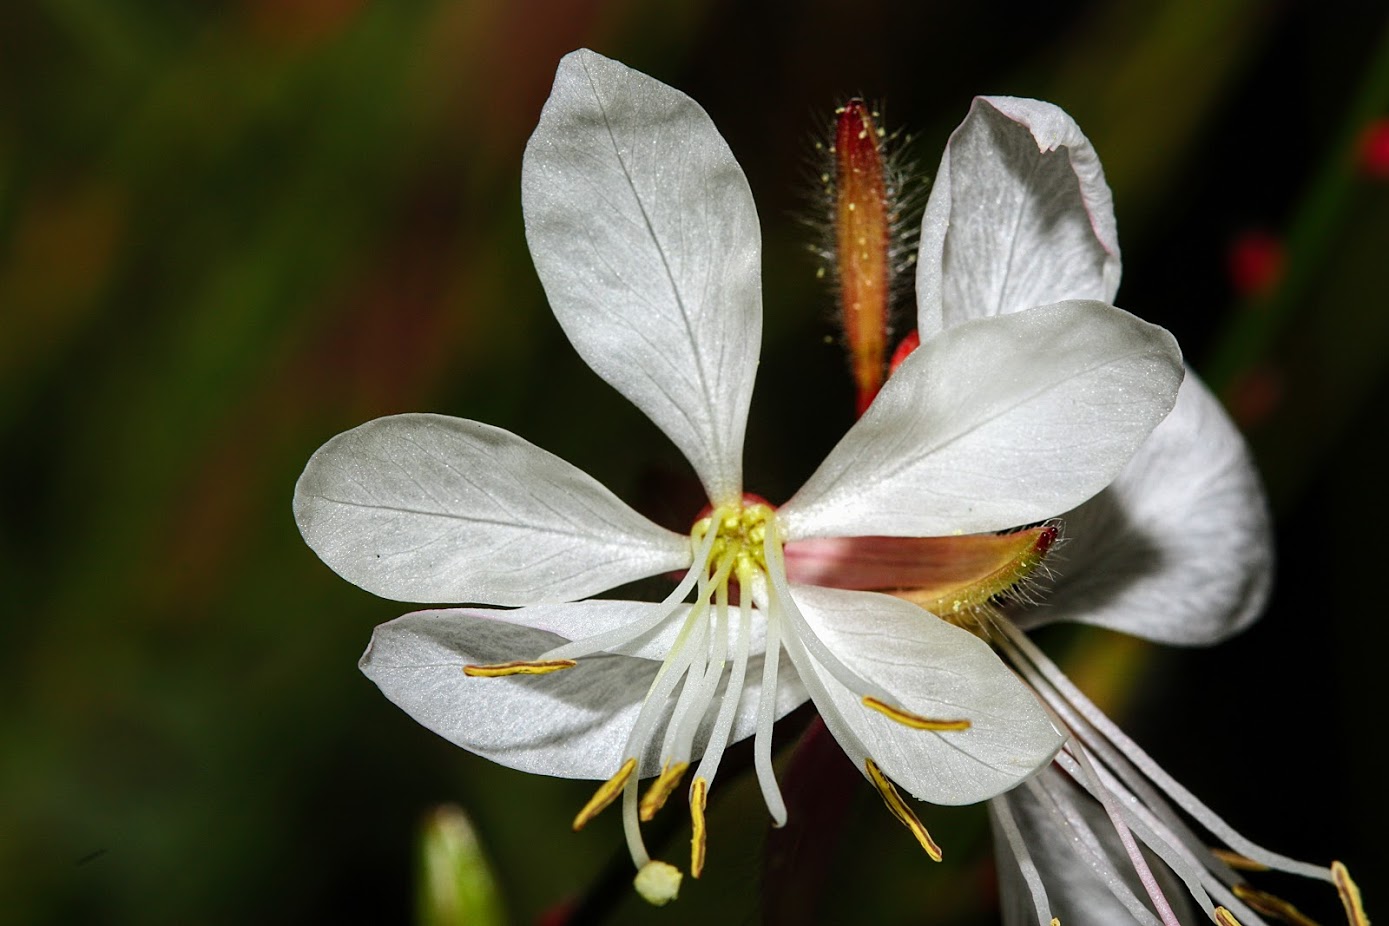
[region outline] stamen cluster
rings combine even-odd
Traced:
[[[708,564],[712,575],[728,571],[743,584],[756,572],[766,573],[766,560],[763,550],[769,524],[774,515],[772,508],[765,503],[753,502],[741,506],[720,508],[695,523],[691,535],[695,550],[711,529],[715,530],[716,537],[710,550]]]

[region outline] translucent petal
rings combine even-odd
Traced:
[[[994,533],[922,538],[894,537],[813,538],[786,545],[785,560],[789,580],[799,583],[846,589],[884,591],[916,603],[935,614],[950,614],[986,603],[1003,594],[1030,574],[1043,560],[1059,529],[1049,525],[1000,534]]]
[[[491,620],[517,624],[548,632],[569,640],[578,640],[616,631],[623,627],[647,624],[664,612],[672,617],[653,630],[627,642],[610,648],[606,652],[662,661],[670,651],[690,606],[686,603],[673,607],[653,602],[590,599],[585,601],[539,605],[515,609],[451,609]],[[764,651],[766,643],[766,620],[758,609],[750,609],[749,652],[757,656]]]
[[[919,799],[940,804],[971,804],[1013,787],[1049,761],[1063,741],[1033,695],[982,640],[903,601],[880,594],[794,586],[795,601],[816,635],[852,670],[891,693],[905,709],[933,719],[968,719],[972,725],[967,731],[938,733],[912,729],[864,706],[859,692],[850,691],[815,662],[796,667],[804,675],[813,671],[832,701],[831,710],[822,710],[832,731],[831,717],[837,713],[849,727],[855,740],[846,751],[856,758],[858,745],[895,781]]]
[[[970,319],[1011,312],[1074,298],[1112,303],[1120,280],[1120,257],[1111,195],[1093,148],[1070,117],[1056,106],[1035,100],[1001,97],[980,97],[947,144],[923,218],[917,273],[919,328],[923,338]]]
[[[1116,923],[1132,923],[1134,919],[1084,858],[1079,837],[1061,814],[1047,807],[1025,786],[1003,796],[1009,807],[1045,885],[1053,914],[1066,926],[1111,926]],[[1098,804],[1079,790],[1052,767],[1042,772],[1038,780],[1046,784],[1046,792],[1065,804],[1065,811],[1085,823],[1098,839],[1102,850],[1131,893],[1147,906],[1147,898],[1108,818]],[[1031,926],[1037,922],[1034,908],[1023,885],[1021,873],[1005,842],[995,840],[1003,906],[1001,911],[1005,926]],[[1154,856],[1145,851],[1146,858],[1161,886],[1164,895],[1184,925],[1205,922],[1193,908],[1184,885]]]
[[[560,777],[607,779],[623,761],[622,751],[660,662],[611,654],[580,659],[574,668],[539,676],[476,678],[463,674],[464,664],[489,664],[529,658],[565,642],[563,636],[483,616],[487,611],[437,610],[412,613],[377,627],[359,666],[386,696],[424,726],[465,749],[515,769]],[[731,736],[739,740],[754,733],[761,674],[761,656],[753,658]],[[782,665],[777,701],[778,715],[787,713],[807,698],[792,667]],[[644,758],[640,775],[659,772],[659,758],[653,753]],[[714,718],[710,717],[696,736],[696,753],[701,752]],[[519,612],[503,612],[515,621]]]
[[[1155,430],[1111,486],[1064,517],[1067,540],[1050,561],[1060,578],[1042,606],[1019,614],[1023,627],[1064,620],[1091,623],[1169,644],[1213,645],[1246,627],[1258,617],[1268,597],[1274,558],[1270,517],[1262,487],[1245,442],[1216,399],[1194,375],[1187,374],[1172,414]]]
[[[789,540],[828,536],[931,536],[992,531],[1039,521],[1070,509],[1107,486],[1173,405],[1183,373],[1179,350],[1171,335],[1118,309],[1095,302],[1065,302],[1020,313],[965,322],[923,343],[896,371],[865,415],[853,426],[800,491],[777,512]]]
[[[744,174],[702,107],[677,90],[590,51],[580,50],[565,57],[524,158],[522,188],[527,240],[554,314],[579,353],[596,372],[639,407],[684,451],[716,505],[740,499],[743,437],[761,337],[760,232],[752,196]]]
[[[312,456],[295,489],[294,514],[305,540],[334,571],[360,587],[389,599],[417,602],[477,602],[518,605],[584,597],[642,577],[689,566],[689,539],[659,527],[633,511],[587,474],[509,432],[476,422],[437,415],[413,414],[379,418],[332,438]]]

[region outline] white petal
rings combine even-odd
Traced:
[[[564,642],[565,638],[541,630],[489,618],[505,615],[516,621],[518,613],[457,610],[418,611],[377,627],[359,666],[386,696],[424,726],[465,749],[512,768],[551,776],[600,779],[611,776],[623,761],[622,751],[660,662],[614,654],[580,659],[576,667],[546,675],[479,678],[465,676],[461,666],[532,658]],[[754,733],[762,662],[754,657],[731,737],[736,740]],[[807,697],[790,665],[783,665],[778,694],[778,714],[787,713]],[[659,770],[658,757],[647,755],[640,774],[653,774]],[[713,721],[710,716],[695,741],[699,750]],[[660,743],[663,729],[658,729],[653,741]]]
[[[1095,151],[1071,118],[1055,105],[1033,100],[1004,97],[980,98],[948,142],[923,218],[917,274],[919,328],[923,339],[968,319],[1012,312],[1072,298],[1112,302],[1120,279],[1120,257],[1111,196]]]
[[[587,474],[511,433],[481,423],[437,415],[413,414],[379,418],[332,438],[312,456],[296,487],[293,510],[304,539],[335,572],[366,590],[394,600],[426,602],[474,602],[515,605],[581,598],[645,576],[688,567],[691,555],[689,539],[663,529],[633,511]]]
[[[664,660],[680,630],[690,605],[683,604],[676,607],[652,602],[602,599],[590,599],[585,601],[531,606],[512,610],[500,609],[466,609],[459,612],[542,630],[571,641],[609,633],[623,627],[642,625],[655,621],[663,611],[671,615],[671,619],[628,643],[615,647],[607,652],[651,660]],[[758,656],[766,650],[766,621],[760,610],[752,609],[748,652]]]
[[[565,57],[524,158],[522,193],[527,237],[534,261],[556,317],[581,356],[603,378],[644,411],[686,454],[716,504],[740,498],[743,437],[761,337],[760,232],[751,192],[743,172],[704,110],[687,96],[647,76],[585,49]]]
[[[1260,481],[1242,436],[1208,389],[1193,375],[1186,376],[1173,412],[1154,432],[1111,486],[1064,517],[1066,542],[1053,557],[1059,578],[1045,605],[1019,614],[1025,627],[1064,619],[1098,625],[1169,644],[1204,645],[1216,643],[1245,628],[1258,617],[1269,595],[1274,557],[1270,517]]]
[[[1066,926],[1112,926],[1119,923],[1134,923],[1134,918],[1076,848],[1078,838],[1064,821],[1053,814],[1025,787],[1010,792],[1000,800],[1006,800],[1044,882],[1053,914]],[[1109,820],[1097,803],[1079,791],[1052,766],[1040,773],[1051,792],[1066,801],[1071,812],[1082,818],[1101,843],[1102,848],[1133,894],[1146,905],[1150,903]],[[1004,843],[995,839],[1004,926],[1033,926],[1037,921],[1016,864]],[[1187,890],[1165,865],[1145,849],[1145,858],[1161,886],[1164,895],[1183,925],[1206,922],[1193,911]]]
[[[903,601],[886,595],[793,585],[795,601],[816,634],[847,667],[892,694],[908,710],[937,719],[969,719],[973,725],[966,731],[941,733],[912,730],[862,705],[860,693],[851,692],[817,664],[796,666],[803,676],[813,671],[858,743],[891,778],[919,799],[939,804],[969,804],[988,798],[1014,786],[1048,762],[1063,742],[1033,694],[982,640]],[[829,723],[831,711],[821,710]]]
[[[992,531],[1042,520],[1074,507],[1109,484],[1173,405],[1183,373],[1179,350],[1171,335],[1118,309],[1095,302],[1067,302],[1026,312],[965,322],[926,341],[896,371],[864,416],[853,426],[797,495],[777,512],[789,540],[821,536],[935,536]]]

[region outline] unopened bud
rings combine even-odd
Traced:
[[[420,865],[418,883],[419,922],[429,926],[501,926],[506,920],[493,874],[468,818],[460,808],[451,805],[437,807],[425,820],[420,838]]]
[[[838,111],[834,149],[836,168],[834,195],[835,251],[839,293],[839,307],[857,392],[858,414],[862,414],[882,386],[884,377],[891,288],[891,220],[880,132],[868,107],[860,100],[852,100]]]

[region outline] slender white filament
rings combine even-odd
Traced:
[[[1211,833],[1237,852],[1262,865],[1290,873],[1334,883],[1330,869],[1293,859],[1263,848],[1240,834],[1193,794],[1174,779],[1087,698],[1019,629],[1005,618],[994,622],[1055,688],[1060,698],[1092,725],[1097,733],[1106,738],[1155,784]]]
[[[1078,763],[1082,778],[1091,782],[1093,787],[1086,789],[1100,802],[1113,824],[1115,831],[1129,858],[1134,870],[1165,926],[1181,926],[1158,882],[1144,858],[1124,817],[1110,792],[1100,783],[1099,778],[1082,745],[1073,740],[1067,745]]]
[[[762,683],[759,693],[757,724],[754,743],[754,766],[763,797],[775,826],[782,827],[788,818],[785,803],[776,780],[771,758],[772,734],[775,718],[777,680],[780,657],[780,611],[773,597],[773,606],[766,620],[766,644],[764,656]]]
[[[1005,837],[1029,892],[1040,926],[1050,926],[1052,918],[1048,896],[1040,875],[1004,796],[990,800],[990,807]]]
[[[1118,807],[1135,835],[1166,864],[1185,884],[1189,892],[1210,918],[1214,920],[1214,903],[1205,888],[1215,892],[1222,905],[1229,908],[1243,926],[1266,926],[1265,921],[1231,894],[1198,858],[1102,765],[1095,765],[1100,785],[1118,799]],[[1063,753],[1057,756],[1057,763],[1093,795],[1093,782],[1083,778],[1084,772],[1070,755]]]
[[[634,772],[629,778],[624,788],[622,799],[622,811],[624,835],[635,867],[639,870],[649,862],[650,858],[641,836],[638,809],[638,792],[637,785],[638,775]]]
[[[786,576],[784,558],[779,539],[769,529],[763,549],[769,577],[785,616],[793,633],[819,665],[829,672],[833,678],[860,698],[870,696],[889,705],[901,707],[900,703],[883,689],[871,683],[844,665],[817,636],[794,602]]]
[[[673,617],[686,607],[685,599],[698,581],[708,582],[707,562],[717,535],[717,531],[711,530],[706,533],[694,555],[693,564],[676,588],[666,597],[650,617],[630,623],[603,633],[571,641],[538,656],[537,661],[576,659],[602,652],[612,652],[654,630]]]
[[[695,772],[694,781],[702,777],[711,787],[723,754],[726,749],[745,683],[749,658],[751,631],[751,612],[750,591],[745,589],[740,599],[738,635],[728,685],[703,756]]]
[[[1070,795],[1056,789],[1040,776],[1029,780],[1026,785],[1035,797],[1072,835],[1072,845],[1111,893],[1142,926],[1160,926],[1158,919],[1142,903],[1119,874],[1098,838],[1073,803]]]
[[[1190,892],[1212,917],[1214,905],[1204,888],[1223,889],[1222,885],[1214,870],[1214,863],[1227,868],[1204,848],[1200,846],[1200,857],[1142,800],[1128,789],[1102,761],[1095,765],[1101,785],[1118,798],[1121,807],[1135,834],[1171,868],[1186,884]],[[1231,907],[1232,911],[1245,922],[1241,910]]]
[[[700,608],[697,604],[691,611],[687,622],[653,682],[627,740],[623,755],[627,757],[635,757],[638,761],[638,767],[632,778],[633,782],[639,777],[649,742],[664,713],[664,707],[674,688],[685,675],[696,654],[696,647],[687,645],[690,629],[698,620]]]
[[[709,650],[710,636],[718,636],[719,628],[712,626],[714,618],[711,614],[698,622],[698,627],[689,643],[692,654],[691,662],[684,675],[684,681],[667,725],[661,756],[662,762],[684,761],[689,754],[681,755],[680,745],[685,728],[689,727],[690,739],[709,704],[705,689],[706,668],[709,663]]]

